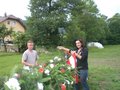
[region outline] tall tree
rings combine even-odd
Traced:
[[[20,53],[24,52],[27,48],[27,44],[26,44],[29,39],[30,41],[31,37],[26,31],[26,33],[18,32],[13,32],[12,35],[14,39],[13,38],[13,43],[17,46],[18,50],[19,54]]]
[[[110,45],[111,44],[120,44],[120,14],[118,13],[116,13],[112,18],[108,19],[108,25],[110,30],[110,34],[111,33],[107,39]]]
[[[60,36],[58,30],[58,28],[62,27],[65,28],[66,32],[66,39],[65,41],[67,42],[66,40],[71,39],[68,41],[74,41],[75,37],[75,36],[87,39],[87,41],[99,41],[104,38],[105,34],[106,23],[104,18],[103,20],[103,16],[99,14],[99,9],[98,11],[97,7],[93,1],[94,0],[31,0],[30,3],[30,5],[31,17],[28,17],[28,21],[29,31],[32,33],[33,37],[33,38],[38,44],[47,45],[47,44],[56,45],[58,44],[61,37]],[[69,37],[72,35],[73,35],[71,38]],[[71,33],[76,32],[73,34]]]
[[[0,38],[2,39],[4,47],[5,52],[7,52],[7,49],[5,41],[5,37],[10,36],[12,33],[12,27],[11,29],[5,28],[7,27],[3,24],[4,25],[0,25]]]
[[[99,9],[98,11],[97,7],[93,1],[94,0],[78,0],[78,1],[73,8],[71,12],[72,18],[73,19],[77,21],[78,21],[79,26],[80,30],[81,30],[86,33],[86,37],[87,41],[98,41],[102,39],[103,37],[104,39],[104,37],[106,33],[105,33],[107,28],[106,27],[107,25],[105,21],[107,18],[106,18],[102,15],[99,14]]]
[[[34,41],[38,43],[38,44],[47,45],[47,44],[52,45],[57,45],[59,41],[60,37],[59,38],[58,28],[60,27],[64,27],[65,25],[66,18],[65,11],[66,13],[65,9],[64,11],[65,3],[63,3],[63,0],[31,0],[30,3],[31,18],[30,16],[28,19],[28,25],[30,29],[30,33],[31,31],[33,36]]]

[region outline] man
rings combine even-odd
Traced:
[[[32,67],[38,65],[37,60],[38,58],[37,51],[33,50],[34,45],[33,41],[29,40],[27,43],[27,47],[28,49],[23,53],[22,58],[22,63],[25,67],[26,66]]]

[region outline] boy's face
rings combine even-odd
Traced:
[[[27,43],[27,46],[29,50],[32,50],[34,46],[34,44],[32,43]]]

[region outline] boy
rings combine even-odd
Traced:
[[[33,50],[34,45],[33,41],[29,40],[27,43],[27,47],[28,49],[23,53],[22,58],[22,63],[25,67],[26,66],[32,67],[38,65],[37,61],[38,57],[37,51]]]

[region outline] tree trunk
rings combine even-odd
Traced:
[[[7,52],[7,48],[3,37],[3,41],[4,51]]]

